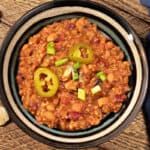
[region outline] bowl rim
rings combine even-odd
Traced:
[[[145,72],[145,79],[143,84],[144,86],[140,95],[140,98],[138,98],[143,100],[138,100],[138,101],[133,111],[132,112],[132,116],[128,117],[122,125],[120,125],[119,129],[122,130],[126,125],[127,127],[128,122],[130,122],[135,116],[139,110],[144,100],[144,96],[145,97],[148,84],[148,67],[146,58],[143,47],[139,39],[135,33],[135,32],[125,20],[116,13],[110,9],[105,6],[98,3],[82,0],[73,0],[68,2],[67,0],[62,0],[60,5],[60,1],[50,2],[45,3],[35,8],[30,11],[25,15],[18,20],[15,25],[11,28],[4,41],[1,48],[0,64],[1,66],[0,70],[2,73],[4,55],[5,55],[5,48],[6,50],[9,42],[10,42],[11,38],[13,35],[18,29],[18,28],[22,26],[23,22],[24,22],[34,15],[46,8],[51,8],[56,7],[63,4],[63,3],[69,5],[75,4],[79,6],[81,5],[81,1],[82,2],[82,6],[91,7],[93,8],[91,9],[97,9],[101,8],[107,11],[111,12],[111,13],[115,19],[125,26],[134,36],[137,43],[140,48],[141,57],[143,58],[142,60],[143,66],[146,68],[143,68]],[[26,127],[18,117],[14,113],[10,105],[7,101],[7,97],[6,97],[3,84],[1,84],[0,87],[1,98],[9,113],[12,118],[17,124],[17,125],[25,131],[31,136],[45,143],[53,145],[57,147],[61,147],[63,146],[67,148],[68,146],[68,143],[67,145],[63,143],[62,143],[58,145],[57,142],[51,141],[40,137],[34,132],[29,128]],[[115,135],[119,133],[118,129],[117,129],[112,133],[109,134],[111,135],[105,135],[107,136],[107,140],[111,138]],[[98,140],[93,141],[89,142],[88,143],[88,145],[91,146],[101,143],[103,143]],[[72,147],[77,146],[81,147],[81,146],[75,144],[71,144],[69,147]],[[83,143],[82,142],[82,147],[88,147],[87,146],[87,143]],[[0,73],[0,82],[3,83],[2,75]],[[100,141],[106,141],[105,137]]]

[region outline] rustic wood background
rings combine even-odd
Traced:
[[[112,140],[99,146],[87,149],[88,150],[128,150],[150,150],[150,141],[147,134],[142,111],[141,111],[130,125],[118,137],[116,137]],[[111,8],[117,12],[125,18],[131,25],[136,31],[141,38],[143,38],[147,35],[150,30],[150,18],[148,15],[148,9],[147,9],[139,4],[139,0],[92,0],[103,4]],[[30,137],[20,129],[13,123],[11,123],[4,127],[0,127],[0,150],[45,150],[49,149],[50,150],[54,150],[55,148],[43,144],[36,141]],[[34,7],[38,5],[48,1],[49,0],[1,0],[0,3],[0,12],[1,10],[3,15],[0,21],[0,46],[7,32],[16,20],[29,10]]]

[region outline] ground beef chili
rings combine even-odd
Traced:
[[[92,126],[98,125],[106,115],[112,112],[118,112],[126,98],[126,94],[130,89],[128,84],[131,73],[129,62],[124,60],[124,54],[122,50],[109,39],[99,30],[97,28],[95,24],[90,23],[88,19],[84,18],[74,18],[53,23],[45,27],[39,32],[31,37],[26,45],[23,46],[20,52],[18,72],[16,77],[19,89],[19,93],[21,97],[24,106],[36,119],[38,123],[46,125],[51,128],[58,128],[63,130],[74,131],[89,128]]]

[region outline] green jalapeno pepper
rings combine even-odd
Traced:
[[[39,96],[44,97],[51,97],[55,95],[58,89],[59,83],[59,81],[57,77],[50,69],[46,68],[38,68],[34,73],[34,86]]]
[[[69,56],[70,60],[81,63],[86,64],[88,64],[92,62],[94,58],[93,50],[88,46],[88,45],[80,43],[75,45],[70,49],[69,54]],[[86,55],[84,58],[82,55],[82,51],[81,53],[82,49],[84,50],[84,54]]]

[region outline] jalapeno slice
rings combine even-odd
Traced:
[[[34,72],[34,86],[39,96],[44,97],[51,97],[55,95],[57,91],[59,86],[59,82],[58,78],[51,70],[47,68],[41,68],[43,67],[39,68]]]
[[[70,49],[69,54],[70,61],[71,60],[76,62],[85,63],[83,64],[88,64],[92,62],[94,58],[93,49],[92,51],[91,47],[85,44],[81,43],[75,45]]]

